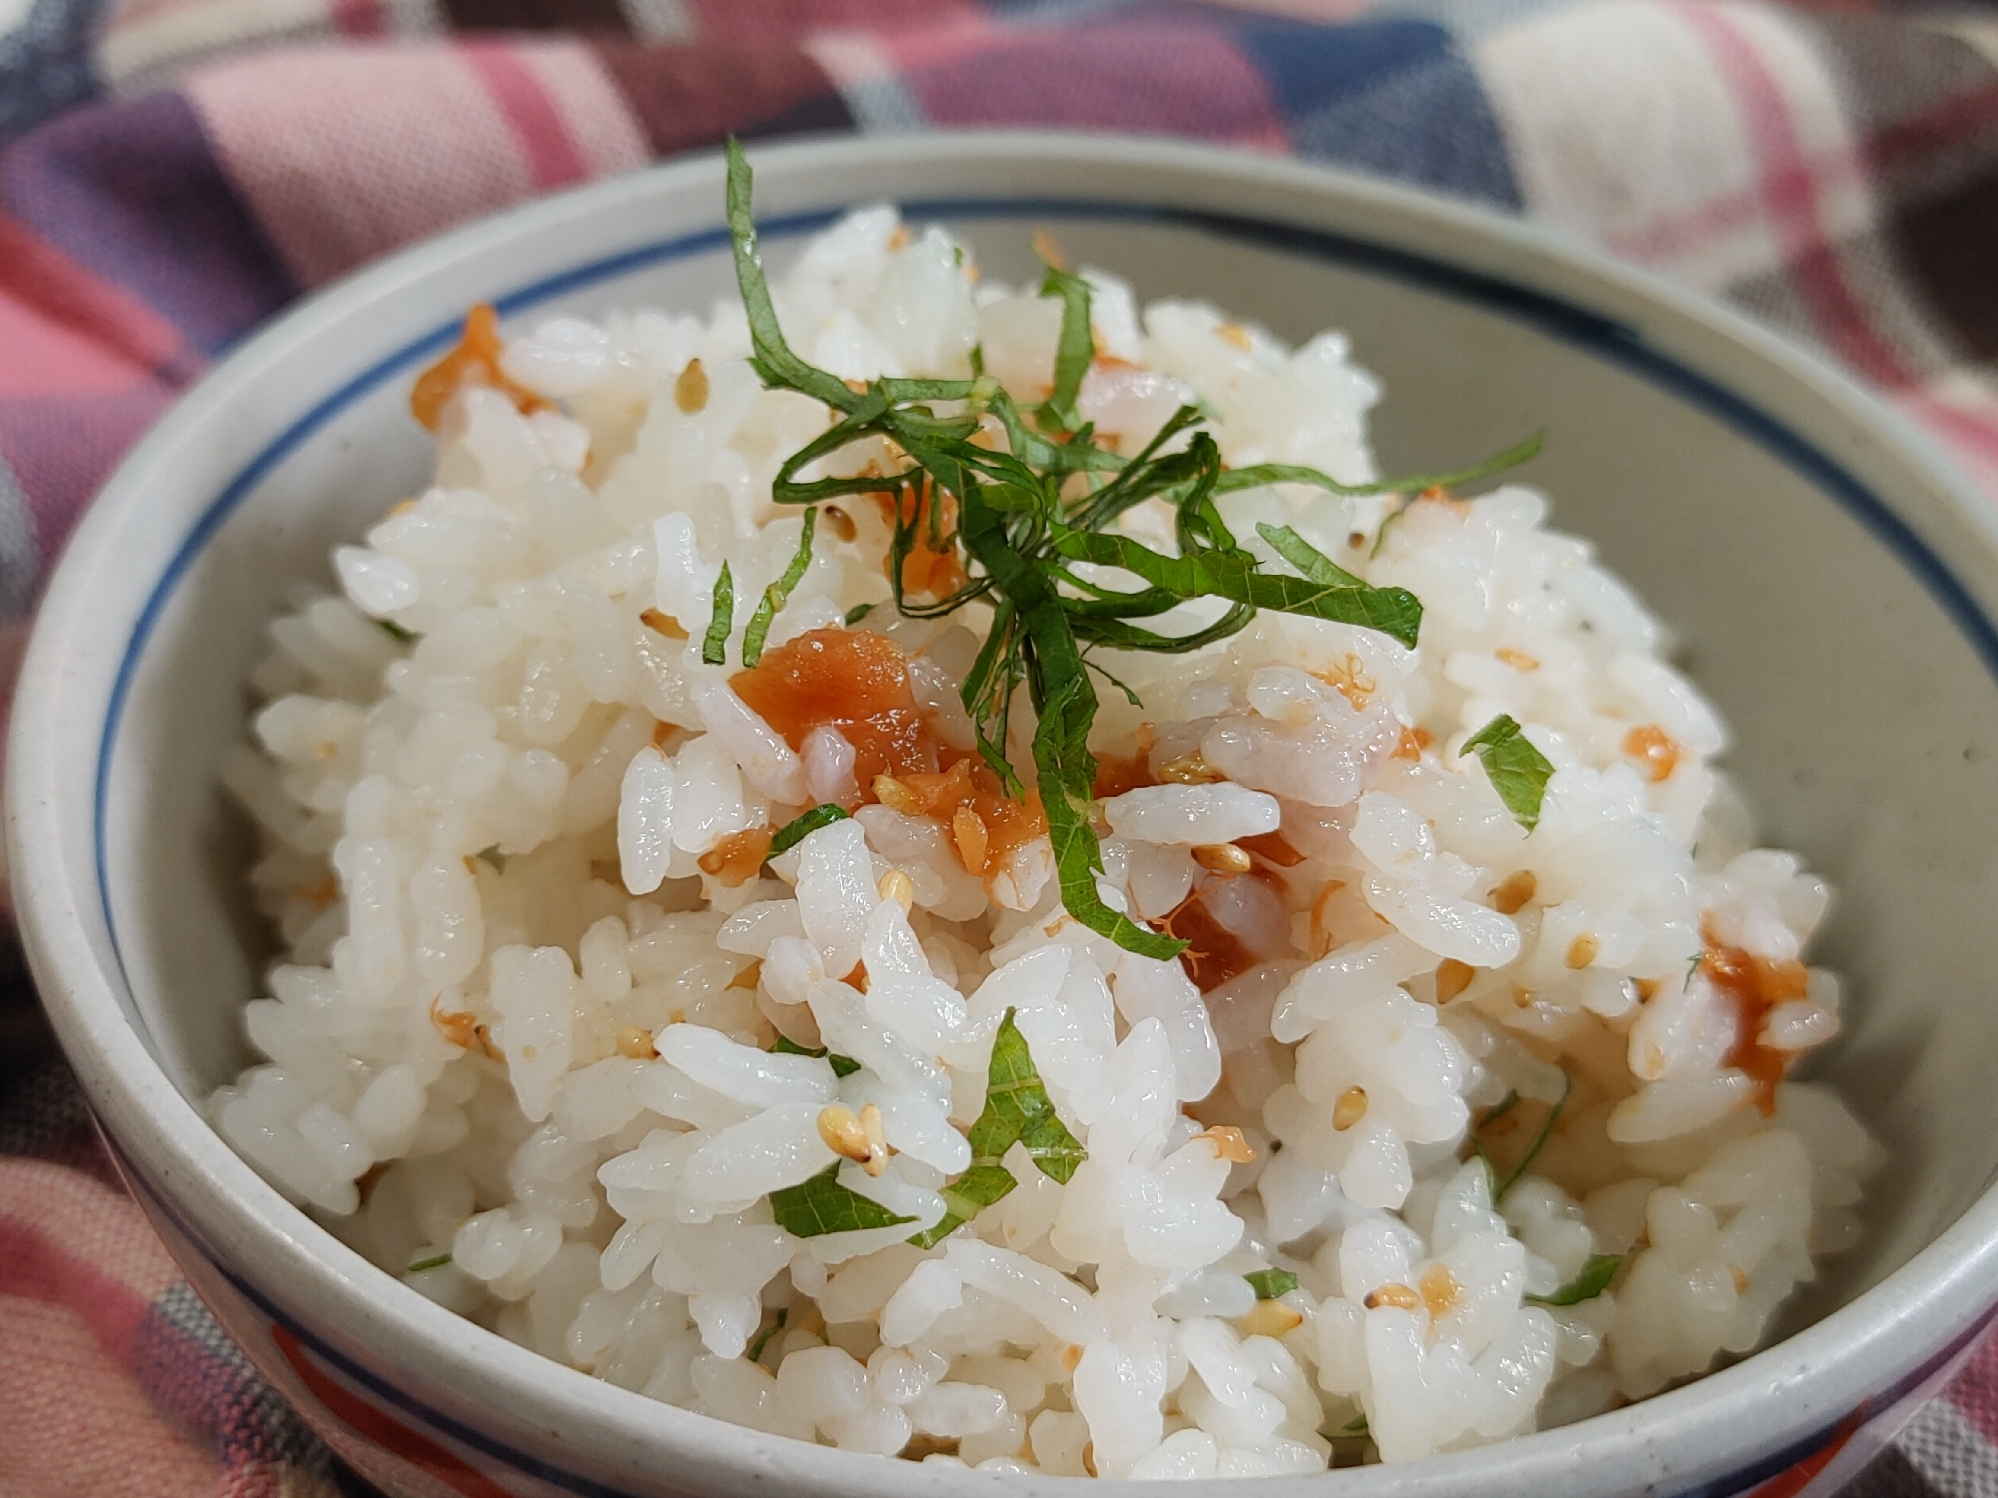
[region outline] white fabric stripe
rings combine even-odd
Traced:
[[[1697,210],[1721,194],[1750,191],[1756,183],[1756,163],[1738,127],[1733,101],[1703,48],[1667,7],[1645,0],[1610,0],[1550,14],[1488,35],[1474,46],[1478,73],[1505,136],[1528,212],[1598,242],[1631,237],[1659,221]],[[1759,220],[1720,278],[1733,279],[1777,263]]]
[[[921,109],[908,91],[890,59],[872,39],[856,34],[825,33],[807,40],[804,49],[833,80],[859,127],[868,133],[896,133],[919,130],[927,124]]]
[[[1787,15],[1744,7],[1706,7],[1768,77],[1775,97],[1738,97],[1707,36],[1684,12],[1650,0],[1598,0],[1489,34],[1474,45],[1479,74],[1505,135],[1529,212],[1712,293],[1787,264],[1794,232],[1835,242],[1865,232],[1879,220],[1878,203],[1863,172],[1838,169],[1858,158],[1839,88],[1814,41]],[[1809,183],[1775,183],[1744,112],[1779,109]],[[1773,222],[1765,196],[1773,187],[1807,217],[1787,230]]]
[[[1998,1454],[1984,1437],[1948,1400],[1939,1398],[1929,1403],[1896,1439],[1897,1448],[1945,1498],[1987,1498],[1998,1491]]]
[[[34,0],[0,0],[0,36],[10,33],[26,21]]]

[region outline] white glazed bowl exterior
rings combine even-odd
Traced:
[[[1780,1344],[1696,1383],[1580,1424],[1406,1466],[1262,1482],[1266,1495],[1336,1484],[1355,1495],[1816,1493],[1856,1467],[1961,1358],[1998,1298],[1998,1015],[1977,1000],[1997,963],[1998,838],[1998,530],[1986,505],[1887,410],[1738,318],[1513,222],[1317,168],[1153,141],[1014,134],[804,142],[758,152],[758,200],[772,252],[852,203],[895,197],[968,233],[990,272],[1024,278],[1026,229],[1046,223],[1076,255],[1133,275],[1142,294],[1202,295],[1294,338],[1341,325],[1390,392],[1374,427],[1388,467],[1455,462],[1546,426],[1553,441],[1526,477],[1553,492],[1557,522],[1589,536],[1682,633],[1695,671],[1741,732],[1733,762],[1780,843],[1800,848],[1845,891],[1827,956],[1854,979],[1848,1034],[1826,1069],[1896,1154],[1872,1198],[1869,1241],[1803,1300]],[[441,1309],[361,1260],[279,1196],[212,1132],[192,1102],[245,1061],[235,1016],[265,954],[242,895],[246,837],[214,787],[216,755],[241,732],[246,673],[263,623],[298,580],[326,581],[326,552],[423,479],[426,444],[401,406],[408,376],[446,345],[468,302],[494,299],[508,315],[651,304],[698,308],[728,287],[719,162],[707,156],[519,208],[404,253],[309,300],[214,369],[126,460],[77,531],[44,603],[17,696],[5,801],[16,897],[34,971],[62,1039],[131,1185],[197,1289],[261,1368],[365,1476],[406,1494],[831,1494],[918,1498],[994,1490],[991,1479],[794,1444],[662,1405],[547,1361]]]

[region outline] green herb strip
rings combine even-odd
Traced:
[[[1369,560],[1377,558],[1381,555],[1387,543],[1391,529],[1404,516],[1415,501],[1411,498],[1404,500],[1401,504],[1384,516],[1378,527],[1374,543],[1368,553]]]
[[[1544,433],[1536,433],[1509,448],[1466,468],[1439,473],[1401,476],[1385,482],[1357,485],[1344,485],[1318,470],[1297,465],[1265,464],[1230,470],[1221,481],[1218,491],[1223,493],[1280,482],[1301,483],[1345,496],[1360,497],[1385,493],[1418,494],[1428,489],[1452,488],[1482,480],[1523,463],[1540,454],[1545,444]]]
[[[1034,568],[1015,548],[976,485],[961,495],[961,530],[966,546],[1004,593],[1030,646],[1029,686],[1039,718],[1031,746],[1063,904],[1071,916],[1088,928],[1141,955],[1166,960],[1176,957],[1186,944],[1147,929],[1101,902],[1095,878],[1103,869],[1100,845],[1093,827],[1096,761],[1086,745],[1098,705],[1071,625],[1046,574]],[[996,740],[981,729],[978,745],[988,764],[1005,764],[1003,725]],[[971,693],[978,663],[964,690]]]
[[[975,1158],[997,1160],[1017,1139],[1043,1173],[1066,1185],[1079,1165],[1087,1158],[1086,1151],[1062,1123],[1033,1062],[1027,1042],[1009,1008],[994,1039],[985,1107],[967,1136]]]
[[[1252,1288],[1258,1300],[1275,1300],[1298,1288],[1299,1282],[1297,1275],[1290,1271],[1278,1268],[1266,1268],[1243,1276]]]
[[[1623,1262],[1622,1255],[1591,1255],[1573,1280],[1546,1297],[1528,1294],[1523,1297],[1525,1301],[1553,1307],[1566,1307],[1596,1298],[1606,1290]]]
[[[811,833],[840,820],[848,819],[850,814],[840,806],[830,803],[823,803],[802,814],[782,827],[773,835],[769,849],[769,856],[779,855],[795,846]]]
[[[814,507],[806,510],[800,543],[781,577],[767,587],[745,630],[743,645],[743,665],[751,669],[759,662],[770,627],[809,568],[818,510]]]
[[[1375,629],[1412,648],[1419,634],[1422,609],[1414,595],[1401,588],[1375,588],[1341,571],[1342,582],[1262,572],[1251,553],[1204,550],[1169,558],[1122,534],[1061,530],[1056,533],[1055,548],[1064,557],[1128,569],[1156,588],[1183,597],[1216,596],[1244,605]],[[1318,568],[1340,572],[1330,560],[1313,551]],[[1211,441],[1201,434],[1195,444]]]
[[[910,1237],[909,1242],[920,1248],[932,1247],[978,1215],[980,1211],[1002,1199],[1018,1185],[1010,1171],[996,1163],[975,1164],[940,1191],[947,1208],[945,1215],[932,1227]]]
[[[1000,1160],[1015,1142],[1022,1144],[1041,1172],[1066,1185],[1087,1153],[1059,1118],[1031,1056],[1029,1046],[1009,1008],[994,1036],[985,1106],[966,1135],[973,1154],[972,1166],[941,1190],[947,1213],[935,1225],[909,1238],[918,1247],[929,1248],[1013,1190],[1018,1183]],[[885,1208],[837,1183],[837,1164],[805,1182],[770,1194],[778,1224],[800,1237],[898,1224],[914,1219],[890,1216]],[[853,1059],[803,1047],[781,1035],[769,1049],[774,1053],[823,1057],[842,1078],[860,1068]]]
[[[1523,828],[1531,833],[1539,820],[1546,786],[1554,767],[1524,735],[1519,724],[1509,716],[1501,713],[1464,743],[1464,752],[1475,752],[1483,762],[1488,777],[1506,807]]]
[[[843,618],[843,622],[847,628],[853,628],[866,618],[874,609],[876,605],[872,603],[864,603],[855,606],[847,611]]]
[[[948,1212],[938,1223],[908,1240],[919,1247],[929,1248],[1015,1189],[1017,1181],[1000,1161],[1015,1142],[1021,1143],[1042,1173],[1066,1185],[1087,1156],[1084,1148],[1060,1120],[1033,1061],[1027,1041],[1016,1024],[1016,1011],[1008,1008],[994,1038],[984,1107],[966,1135],[972,1152],[972,1166],[942,1190]]]
[[[420,1273],[439,1268],[452,1262],[452,1254],[447,1253],[412,1263],[404,1273],[410,1274]]]
[[[1087,741],[1098,705],[1087,652],[1102,648],[1184,653],[1236,634],[1262,607],[1371,628],[1413,646],[1422,617],[1418,600],[1401,588],[1374,588],[1336,566],[1287,527],[1260,531],[1299,575],[1264,572],[1228,529],[1213,501],[1219,494],[1270,483],[1301,483],[1342,494],[1376,494],[1482,477],[1538,451],[1538,437],[1460,473],[1346,486],[1313,469],[1277,464],[1225,472],[1201,407],[1182,407],[1133,459],[1102,448],[1074,406],[1094,354],[1089,283],[1051,266],[1042,290],[1063,304],[1052,390],[1031,423],[1001,386],[977,365],[973,380],[877,379],[860,391],[798,357],[783,337],[760,258],[751,208],[752,173],[737,141],[727,146],[727,212],[737,277],[752,341],[752,364],[766,385],[811,395],[838,413],[834,425],[780,464],[771,492],[778,503],[811,505],[843,495],[876,493],[892,499],[888,571],[896,609],[906,617],[939,618],[977,599],[994,611],[987,637],[960,689],[981,758],[1013,797],[1025,794],[1009,752],[1009,708],[1024,684],[1037,717],[1030,754],[1047,819],[1063,903],[1071,917],[1129,950],[1164,961],[1185,947],[1102,903],[1095,885],[1103,863],[1094,823],[1095,762]],[[955,541],[968,557],[968,581],[944,598],[912,598],[902,589],[903,563],[921,540],[937,549]],[[862,440],[884,439],[907,456],[910,467],[896,473],[802,479],[804,470]],[[1156,498],[1174,511],[1178,556],[1167,556],[1103,529],[1131,507]],[[1176,636],[1139,625],[1199,596],[1231,604],[1212,625]],[[903,490],[926,482],[958,500],[958,535],[941,536],[941,505],[905,506]],[[1110,589],[1077,574],[1072,561],[1125,567],[1147,584],[1133,593]],[[1005,430],[1007,452],[974,445],[989,416]],[[704,658],[719,663],[726,633],[710,629]],[[1194,433],[1181,451],[1164,451],[1182,431]],[[1085,476],[1083,495],[1066,487],[1075,475]]]
[[[834,1053],[823,1047],[814,1049],[801,1046],[780,1034],[769,1050],[776,1054],[792,1054],[827,1060],[836,1076],[842,1079],[860,1070],[860,1063],[852,1058]]]
[[[1573,1076],[1564,1070],[1564,1086],[1561,1096],[1550,1108],[1528,1149],[1506,1177],[1496,1185],[1492,1196],[1495,1208],[1526,1173],[1549,1140],[1572,1092]]]
[[[747,1361],[753,1363],[759,1361],[764,1349],[772,1338],[785,1328],[788,1317],[788,1308],[779,1308],[776,1312],[771,1325],[751,1344],[745,1355]]]
[[[838,1162],[802,1183],[772,1192],[769,1197],[777,1224],[794,1235],[802,1238],[906,1224],[916,1219],[895,1214],[881,1204],[844,1186],[837,1180]]]
[[[403,644],[411,644],[417,641],[418,635],[393,621],[383,618],[377,618],[373,621],[394,639]]]
[[[842,380],[799,359],[789,348],[783,337],[762,269],[751,203],[752,177],[738,144],[732,136],[727,145],[728,157],[725,208],[736,272],[752,342],[752,364],[766,385],[796,389],[840,410],[849,410],[859,399]]]
[[[707,665],[720,666],[726,663],[726,644],[732,625],[734,595],[733,580],[728,562],[724,560],[714,587],[712,617],[703,642],[702,659]]]
[[[1063,304],[1063,315],[1056,350],[1051,394],[1036,414],[1043,428],[1074,434],[1082,432],[1085,426],[1074,406],[1080,387],[1097,354],[1091,320],[1091,290],[1085,278],[1046,263],[1046,275],[1040,290],[1043,297],[1059,297]]]
[[[1489,1192],[1495,1201],[1499,1188],[1499,1178],[1497,1168],[1477,1136],[1493,1122],[1515,1108],[1520,1101],[1520,1094],[1514,1089],[1508,1091],[1501,1100],[1483,1115],[1471,1129],[1472,1148],[1476,1156],[1485,1166]]]

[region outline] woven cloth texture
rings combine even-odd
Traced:
[[[893,132],[1019,124],[1150,132],[1338,164],[1527,216],[1727,302],[1854,373],[1938,440],[1998,499],[1998,8],[1680,0],[1234,0],[84,0],[0,0],[0,705],[5,705],[36,594],[82,507],[132,442],[214,359],[301,294],[411,241],[533,195],[720,142],[806,131]],[[17,958],[0,949],[0,1498],[362,1493],[220,1334],[109,1169]],[[1990,1345],[1846,1491],[1851,1495],[1998,1495],[1998,1344]]]

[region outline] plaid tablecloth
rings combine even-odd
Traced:
[[[536,193],[742,135],[1031,123],[1150,131],[1339,163],[1532,216],[1721,298],[1852,369],[1937,437],[1998,497],[1998,11],[1863,3],[1755,4],[1715,0],[1265,0],[1259,5],[1057,0],[0,0],[0,701],[4,701],[37,589],[83,504],[135,437],[230,344],[303,292],[403,243]],[[110,1174],[15,957],[0,961],[0,1497],[358,1492],[218,1332]],[[1988,1348],[1850,1493],[1998,1495],[1998,1348]]]

